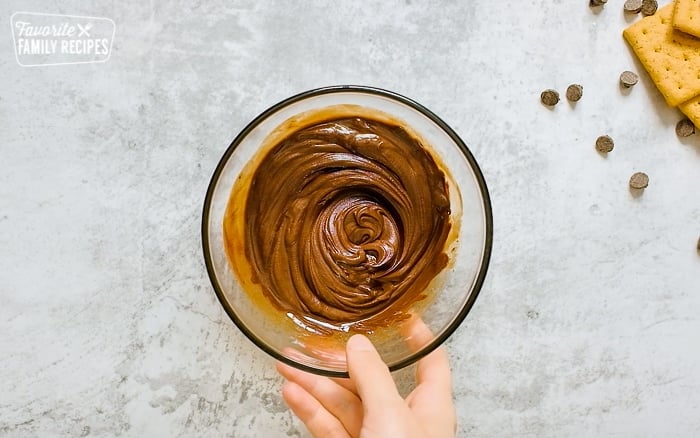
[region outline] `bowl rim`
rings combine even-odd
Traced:
[[[294,361],[284,356],[268,345],[248,328],[238,316],[224,295],[223,290],[215,273],[210,254],[209,229],[209,222],[211,206],[214,190],[226,164],[237,147],[248,134],[271,115],[289,105],[309,98],[327,94],[350,92],[375,95],[393,100],[408,106],[425,116],[441,128],[460,149],[474,174],[483,203],[485,227],[485,237],[481,265],[477,274],[472,291],[463,307],[447,328],[425,347],[388,367],[393,372],[411,365],[429,354],[443,344],[460,326],[473,306],[484,284],[490,262],[493,240],[493,220],[491,200],[484,176],[475,158],[467,146],[451,127],[435,114],[423,105],[402,95],[385,89],[361,85],[334,85],[307,90],[282,100],[266,109],[246,125],[234,139],[223,154],[216,167],[209,182],[203,205],[201,233],[203,255],[208,276],[220,303],[229,317],[242,333],[259,348],[275,359],[301,370],[323,376],[345,378],[349,377],[348,372],[333,371],[317,368]]]

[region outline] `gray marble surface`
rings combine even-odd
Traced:
[[[0,436],[249,437],[307,435],[282,402],[272,360],[252,345],[229,321],[212,292],[202,260],[199,228],[204,194],[215,164],[236,133],[261,110],[294,93],[324,85],[354,83],[387,88],[421,101],[451,124],[470,146],[488,179],[494,206],[495,246],[487,282],[466,322],[446,344],[453,364],[460,437],[700,436],[700,257],[695,248],[700,232],[700,137],[679,141],[673,130],[680,113],[667,107],[645,74],[630,93],[621,92],[616,79],[623,69],[642,71],[620,35],[630,19],[622,14],[622,0],[610,0],[603,10],[592,11],[585,1],[468,1],[266,2],[262,1],[104,2],[8,0],[0,4],[0,218]],[[108,17],[117,24],[112,54],[107,63],[25,68],[16,63],[9,20],[17,10]],[[584,97],[575,107],[563,101],[551,111],[539,104],[539,92],[549,87],[562,91],[573,81],[584,85]],[[633,196],[627,188],[628,177],[640,169],[652,180],[642,196]],[[608,133],[616,140],[616,149],[605,158],[592,148],[597,136]],[[406,389],[411,370],[396,376]]]

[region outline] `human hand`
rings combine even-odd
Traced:
[[[456,416],[453,401],[448,357],[442,346],[419,361],[416,370],[416,387],[404,401],[399,394],[387,367],[369,340],[361,335],[355,335],[347,342],[346,351],[350,379],[335,379],[310,374],[281,363],[277,363],[277,370],[287,380],[282,390],[282,395],[286,403],[315,437],[364,437],[398,437],[433,438],[454,437],[456,432]],[[414,330],[413,342],[417,342],[431,335],[427,327],[421,323],[419,328]]]

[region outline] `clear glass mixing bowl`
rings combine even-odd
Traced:
[[[430,298],[416,304],[413,314],[429,329],[430,336],[411,339],[414,332],[410,327],[391,327],[376,330],[369,336],[391,371],[408,366],[441,345],[457,328],[470,310],[484,282],[491,254],[493,226],[491,207],[487,186],[477,163],[467,146],[447,124],[419,103],[389,91],[361,86],[334,86],[307,91],[289,98],[266,110],[245,127],[224,153],[214,172],[205,197],[202,221],[202,239],[205,263],[213,288],[224,309],[238,328],[261,349],[280,361],[313,373],[338,377],[348,377],[343,346],[347,337],[314,335],[273,311],[264,308],[245,291],[230,264],[224,247],[223,220],[233,185],[247,163],[255,156],[264,140],[277,128],[291,118],[307,112],[335,106],[357,106],[385,113],[409,127],[431,146],[431,151],[442,164],[456,186],[449,191],[454,206],[452,220],[459,231],[449,250],[451,262],[436,278],[428,289]]]

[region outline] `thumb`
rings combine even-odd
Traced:
[[[387,405],[401,400],[392,377],[386,365],[368,338],[362,335],[353,335],[349,340],[346,347],[347,358],[349,374],[356,387],[363,404],[365,412],[386,409]]]

